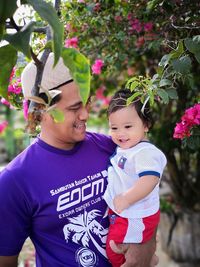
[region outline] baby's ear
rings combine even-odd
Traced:
[[[146,125],[144,131],[146,133],[148,133],[149,129],[148,125],[147,127]]]

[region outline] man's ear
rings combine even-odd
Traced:
[[[51,116],[48,112],[44,111],[43,113],[42,111],[41,118],[41,122],[43,122],[48,121],[51,117]]]

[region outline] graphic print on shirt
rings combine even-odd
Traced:
[[[98,216],[101,216],[99,211],[94,209],[89,212],[88,213],[85,209],[84,213],[80,214],[76,217],[74,217],[68,218],[69,222],[69,223],[64,226],[63,230],[66,242],[70,239],[74,242],[80,244],[84,247],[89,247],[89,241],[93,241],[92,242],[97,249],[102,255],[106,257],[105,249],[100,246],[97,242],[93,236],[95,235],[100,239],[103,246],[105,247],[106,242],[106,238],[108,231],[108,229],[104,229],[100,224],[95,218]]]
[[[124,169],[125,162],[128,161],[126,160],[128,159],[123,156],[121,156],[118,161],[118,167],[121,167],[119,168]]]
[[[56,211],[60,220],[65,220],[63,227],[63,237],[68,245],[68,243],[73,242],[80,246],[74,255],[79,267],[93,267],[98,266],[99,260],[98,253],[107,258],[105,250],[107,233],[108,233],[108,224],[106,223],[107,219],[103,212],[106,207],[106,204],[102,197],[106,188],[107,180],[107,170],[103,170],[101,171],[75,180],[73,179],[67,178],[68,183],[55,189],[50,190],[51,197],[57,198],[57,202]],[[101,209],[105,206],[105,208]]]
[[[97,258],[94,252],[87,248],[83,248],[79,249],[76,253],[76,260],[78,264],[78,266],[87,267],[93,267],[98,266],[98,263]]]

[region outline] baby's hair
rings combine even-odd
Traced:
[[[126,88],[121,88],[123,89],[118,90],[113,96],[110,102],[107,112],[108,117],[109,117],[111,113],[116,112],[116,111],[121,109],[127,107],[127,102],[128,98],[132,96],[133,94],[130,90]],[[139,117],[140,117],[146,127],[151,128],[153,123],[152,120],[151,114],[148,101],[145,105],[145,107],[143,107],[143,104],[139,98],[135,98],[130,104],[129,106],[131,106],[135,107],[135,109]]]

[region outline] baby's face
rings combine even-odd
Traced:
[[[129,106],[118,110],[114,112],[109,115],[109,122],[110,134],[114,143],[115,143],[120,147],[124,149],[126,149],[134,146],[140,142],[141,141],[145,139],[145,135],[148,130],[139,116],[134,106]]]

